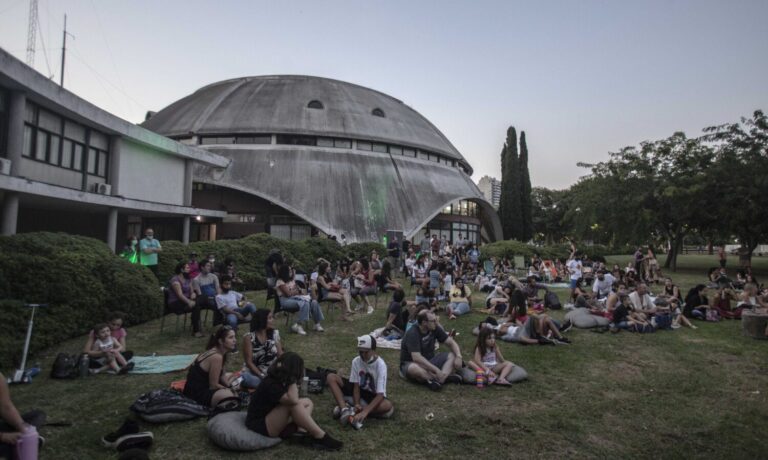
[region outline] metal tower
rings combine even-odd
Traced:
[[[36,41],[36,30],[38,19],[38,0],[30,0],[28,28],[27,49],[26,64],[33,68],[34,68]]]

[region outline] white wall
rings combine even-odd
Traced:
[[[129,141],[123,138],[120,153],[119,177],[120,195],[129,198],[178,205],[183,205],[185,160]]]

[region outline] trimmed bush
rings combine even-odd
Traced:
[[[494,257],[498,259],[505,257],[524,256],[527,264],[534,254],[538,254],[541,259],[549,259],[554,260],[559,258],[565,261],[568,257],[571,251],[570,246],[565,244],[545,246],[537,246],[528,244],[515,240],[505,240],[483,245],[481,249],[481,258],[485,260]],[[587,254],[592,260],[605,261],[604,257],[610,253],[607,247],[600,245],[592,245],[590,246],[580,246],[576,248],[582,253]]]
[[[43,232],[21,234],[10,237],[0,237],[0,311],[3,320],[0,324],[0,365],[10,367],[20,359],[30,311],[23,307],[23,303],[47,303],[50,307],[41,309],[36,317],[30,351],[34,352],[55,345],[61,341],[87,333],[95,323],[103,321],[107,312],[118,309],[126,313],[126,324],[136,324],[159,316],[163,299],[152,273],[144,267],[132,264],[113,254],[105,243],[91,238],[64,234]]]

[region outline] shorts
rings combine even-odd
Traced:
[[[429,359],[429,362],[437,368],[442,369],[443,365],[447,362],[449,356],[449,352],[441,352]],[[400,366],[400,372],[404,378],[408,378],[407,370],[409,366],[416,363],[410,361],[403,361]]]
[[[342,377],[343,383],[341,389],[344,396],[348,397],[353,398],[354,384],[347,379]],[[365,406],[375,398],[377,395],[369,391],[361,388],[360,391],[361,405]]]
[[[578,286],[579,282],[579,279],[571,279],[570,282],[570,289],[574,289]]]
[[[246,427],[253,431],[267,437],[273,437],[268,431],[266,424],[266,420],[264,417],[253,422]]]

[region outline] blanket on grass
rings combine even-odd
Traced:
[[[132,360],[135,364],[134,369],[130,372],[133,374],[159,374],[183,370],[193,362],[197,354],[189,355],[152,356],[134,356]]]

